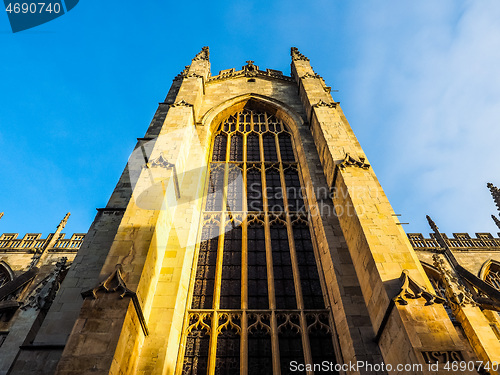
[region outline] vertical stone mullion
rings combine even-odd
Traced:
[[[282,190],[283,192],[283,203],[285,211],[287,232],[289,247],[290,254],[291,258],[294,280],[294,284],[296,296],[296,300],[298,309],[303,309],[304,307],[300,281],[299,272],[296,255],[293,236],[291,221],[291,214],[289,209],[288,198],[286,192],[286,186],[283,165],[280,152],[278,138],[276,134],[277,151],[279,162],[279,170]]]
[[[294,285],[296,296],[297,307],[300,311],[301,335],[304,357],[305,364],[312,364],[312,356],[309,343],[309,339],[307,333],[307,324],[304,311],[304,303],[302,293],[299,269],[295,248],[293,233],[293,228],[291,222],[291,216],[290,207],[287,194],[285,177],[278,134],[276,134],[275,138],[277,146],[277,151],[279,163],[279,169],[282,189],[283,191],[283,202],[285,210],[287,231],[290,255],[292,264],[292,268],[294,279]],[[307,371],[307,375],[312,375],[313,371]]]
[[[301,308],[300,314],[301,336],[304,358],[306,364],[313,364],[312,354],[310,346],[308,334],[307,329],[307,322],[304,310],[302,309]],[[315,373],[312,371],[306,371],[307,375],[312,375]]]
[[[213,310],[212,322],[211,329],[210,346],[208,360],[208,374],[210,375],[215,373],[216,362],[217,340],[218,317],[218,310]]]
[[[240,349],[240,375],[246,375],[248,371],[248,330],[247,332],[248,326],[248,322],[247,311],[243,309],[241,316],[241,326]]]
[[[242,229],[242,242],[241,247],[242,251],[241,258],[241,308],[245,311],[248,307],[248,241],[247,239],[248,235],[247,226],[248,222],[247,218],[244,218],[242,224],[241,223]]]
[[[276,311],[273,309],[271,313],[271,317],[270,321],[271,327],[271,339],[272,353],[273,375],[281,375],[280,361],[279,342],[277,322]]]

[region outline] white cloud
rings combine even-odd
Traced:
[[[404,214],[403,220],[412,222],[407,231],[429,231],[424,217],[428,212],[447,233],[466,231],[472,232],[498,231],[490,217],[495,208],[486,188],[487,180],[500,185],[500,125],[500,76],[497,71],[500,63],[500,3],[493,1],[469,2],[459,5],[452,2],[435,2],[423,1],[409,6],[400,2],[365,8],[363,14],[358,14],[367,25],[354,74],[358,77],[354,91],[363,114],[355,114],[355,128],[372,162],[377,161],[374,166],[396,210]],[[363,130],[370,134],[370,140],[363,138]]]

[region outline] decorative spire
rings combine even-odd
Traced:
[[[4,216],[4,212],[0,212],[0,219]]]
[[[492,215],[491,216],[492,218],[495,223],[500,230],[500,221],[496,216]]]
[[[445,254],[449,261],[455,269],[459,266],[458,262],[452,252],[445,240],[443,236],[440,232],[439,229],[432,219],[431,219],[429,215],[426,215],[426,217],[430,226],[434,232],[435,233],[435,237],[440,246],[443,248]]]
[[[48,249],[53,248],[55,244],[59,238],[60,233],[64,228],[67,223],[68,219],[70,215],[70,212],[68,212],[58,225],[54,234],[41,250],[40,252],[36,251],[32,258],[30,265],[30,269],[34,268],[38,264],[42,262],[46,257],[48,253]]]
[[[208,61],[209,59],[209,47],[207,46],[203,47],[202,46],[202,50],[193,58],[193,61],[204,60]]]
[[[64,228],[67,223],[68,219],[71,214],[69,211],[61,221],[57,227],[56,232],[60,231]]]
[[[426,215],[426,218],[432,230],[437,234],[439,233],[439,229],[435,223],[430,217],[429,215]]]
[[[291,53],[292,61],[302,60],[305,61],[309,61],[309,59],[299,52],[298,48],[296,47],[292,47],[291,49]]]
[[[495,186],[491,183],[487,183],[487,187],[489,188],[494,201],[496,205],[498,210],[500,211],[500,189]]]

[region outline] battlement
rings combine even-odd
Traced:
[[[206,82],[211,82],[218,81],[231,78],[240,77],[250,77],[271,78],[278,79],[290,82],[295,82],[294,78],[289,76],[284,75],[281,71],[272,69],[260,70],[258,66],[253,65],[253,62],[243,67],[242,66],[242,70],[237,71],[233,68],[220,71],[218,75],[210,77]]]
[[[17,233],[4,233],[0,235],[0,252],[22,252],[33,253],[37,250],[44,248],[53,237],[54,233],[49,234],[46,238],[42,238],[42,233],[26,233],[23,238],[18,238],[19,234]],[[84,233],[73,233],[70,238],[65,238],[65,233],[61,233],[53,246],[48,249],[48,251],[57,252],[77,252],[81,245],[86,234]]]
[[[495,238],[491,233],[475,233],[476,238],[472,238],[468,233],[453,233],[453,238],[449,238],[446,234],[441,234],[450,248],[455,251],[500,251],[500,238]],[[420,233],[408,233],[407,235],[414,249],[417,250],[433,251],[441,249],[441,247],[438,242],[434,233],[430,233],[430,238],[424,238],[424,235]],[[500,232],[496,235],[500,236]]]

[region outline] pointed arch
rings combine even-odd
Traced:
[[[14,273],[8,263],[2,260],[0,262],[0,287],[7,283],[8,282],[13,280],[15,276]]]
[[[209,216],[216,215],[221,219],[216,227],[202,223],[200,233],[205,234],[209,227],[214,229],[210,239],[201,239],[194,256],[195,260],[193,267],[196,276],[190,287],[185,321],[190,322],[202,311],[210,316],[211,331],[202,337],[190,337],[185,323],[179,360],[183,372],[192,374],[209,373],[234,373],[241,365],[249,369],[249,375],[280,372],[280,365],[269,356],[257,361],[261,347],[271,348],[274,358],[279,358],[283,368],[292,357],[305,363],[335,361],[334,330],[330,311],[325,300],[328,293],[323,291],[314,231],[308,219],[308,207],[301,203],[307,200],[304,181],[309,181],[309,173],[299,129],[304,123],[301,117],[291,109],[276,101],[259,95],[247,94],[224,102],[207,113],[202,121],[208,128],[209,159],[207,175],[208,188],[202,215],[204,222]],[[263,331],[245,329],[259,323],[270,326]],[[218,191],[222,191],[217,206],[212,202]],[[197,363],[201,361],[207,362],[200,373]],[[212,256],[207,255],[207,246],[212,248]],[[240,349],[239,342],[249,344]],[[197,301],[208,301],[202,307]],[[208,355],[201,349],[208,347]]]
[[[479,278],[483,280],[495,288],[500,290],[500,262],[492,259],[490,259],[484,263],[481,268],[479,272]]]
[[[298,136],[298,128],[304,124],[303,118],[292,108],[279,100],[258,94],[251,93],[238,96],[227,100],[208,110],[202,117],[201,124],[208,127],[210,135],[215,131],[220,122],[234,113],[242,110],[245,106],[257,109],[270,113],[283,120],[294,137]]]

